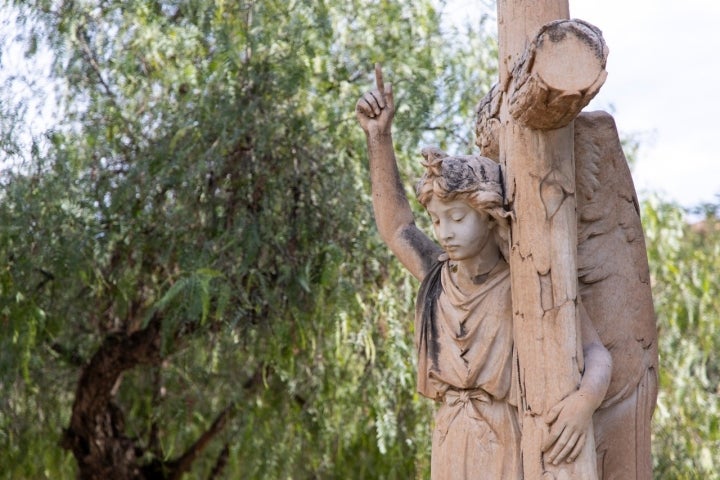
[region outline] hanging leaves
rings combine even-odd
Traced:
[[[169,478],[187,473],[194,478],[217,474],[247,478],[406,478],[423,475],[428,470],[430,405],[414,395],[411,306],[416,287],[389,255],[375,233],[371,214],[364,141],[352,111],[358,95],[372,83],[373,62],[383,61],[396,88],[398,158],[410,186],[417,174],[420,141],[467,147],[474,103],[487,88],[483,74],[461,74],[469,64],[476,72],[491,68],[481,25],[473,33],[473,43],[457,43],[431,2],[284,1],[242,2],[150,2],[146,1],[13,2],[25,24],[42,42],[28,49],[53,58],[63,120],[32,140],[37,148],[24,152],[26,167],[2,175],[0,253],[11,260],[0,271],[0,319],[7,328],[0,347],[1,446],[14,477],[115,476]],[[37,451],[52,452],[46,462],[37,464]]]

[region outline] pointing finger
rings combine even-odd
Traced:
[[[385,91],[385,87],[384,85],[382,69],[380,63],[375,63],[375,70],[376,86],[378,91],[384,96]]]

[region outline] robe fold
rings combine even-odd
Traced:
[[[417,299],[415,326],[418,355],[418,392],[441,403],[435,417],[435,429],[433,433],[431,476],[432,480],[501,479],[521,480],[520,438],[512,367],[513,351],[510,273],[506,262],[500,261],[485,281],[469,292],[462,292],[452,281],[449,262],[437,262],[423,281]]]

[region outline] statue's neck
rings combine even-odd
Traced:
[[[478,285],[483,284],[490,276],[492,272],[503,260],[499,250],[495,249],[487,254],[470,259],[459,261],[450,261],[450,274],[453,281],[458,288],[464,292],[470,292]]]

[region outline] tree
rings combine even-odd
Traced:
[[[718,290],[717,273],[720,268],[720,230],[715,206],[706,206],[703,220],[693,224],[687,223],[685,211],[677,205],[651,197],[643,204],[643,214],[659,329],[660,371],[660,389],[657,408],[654,417],[654,450],[656,478],[720,478],[720,359],[717,354],[720,350],[720,294]]]
[[[64,121],[32,139],[28,153],[6,150],[6,159],[22,158],[0,178],[0,253],[7,261],[0,270],[0,399],[2,471],[11,478],[56,478],[77,472],[81,478],[176,478],[191,471],[193,477],[300,478],[408,478],[428,470],[428,405],[415,397],[410,305],[415,288],[389,258],[372,228],[362,138],[351,111],[358,93],[371,83],[372,62],[383,61],[397,91],[397,140],[405,177],[411,179],[420,140],[469,147],[473,103],[485,93],[493,74],[486,50],[494,48],[479,25],[462,47],[440,29],[440,16],[430,2],[288,2],[35,1],[15,2],[30,45],[46,45],[54,61]]]

